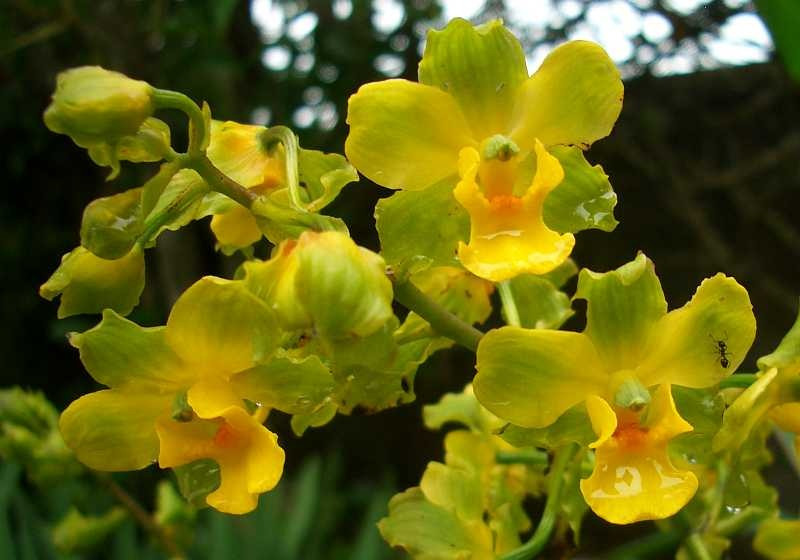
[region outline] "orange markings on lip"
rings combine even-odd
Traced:
[[[220,447],[230,447],[237,441],[237,433],[227,422],[223,422],[214,436],[214,445]]]
[[[646,442],[648,437],[648,431],[646,428],[642,428],[638,423],[623,423],[618,426],[613,435],[614,440],[623,448],[635,448],[643,446]]]
[[[499,195],[490,198],[490,202],[492,211],[502,212],[505,211],[511,211],[519,209],[522,205],[522,199],[511,195]]]

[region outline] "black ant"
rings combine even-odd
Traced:
[[[710,333],[709,336],[712,340],[715,345],[715,349],[719,356],[719,363],[722,368],[727,369],[730,363],[729,360],[730,354],[728,350],[727,344],[724,339],[715,339]]]

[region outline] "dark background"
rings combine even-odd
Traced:
[[[390,33],[375,27],[377,2],[278,2],[269,9],[282,11],[289,28],[312,11],[319,20],[311,32],[299,39],[279,29],[267,33],[253,22],[258,2],[228,0],[174,1],[44,1],[6,0],[0,12],[0,147],[3,164],[3,201],[0,207],[0,304],[2,311],[0,384],[40,389],[60,408],[95,388],[63,334],[93,326],[97,317],[55,319],[56,304],[39,299],[37,288],[57,266],[60,256],[77,245],[82,208],[92,199],[141,184],[154,168],[127,165],[117,182],[104,183],[107,170],[98,168],[66,137],[49,133],[40,119],[59,71],[75,65],[98,64],[210,103],[215,118],[293,125],[305,147],[342,153],[346,133],[346,100],[361,84],[397,75],[414,80],[425,28],[444,25],[440,6],[433,0],[402,1],[403,21]],[[620,199],[615,213],[621,224],[613,233],[579,233],[574,257],[581,266],[604,271],[629,261],[640,249],[654,260],[671,308],[684,304],[701,280],[721,270],[736,277],[750,292],[758,322],[758,338],[742,369],[753,372],[755,358],[771,351],[792,323],[797,310],[800,231],[797,221],[800,180],[800,95],[779,61],[730,67],[708,53],[709,41],[731,17],[755,10],[750,3],[716,0],[682,12],[666,1],[640,0],[629,5],[643,14],[660,14],[670,25],[669,37],[654,43],[641,33],[631,38],[636,50],[621,66],[627,79],[624,108],[613,134],[590,149],[588,160],[603,164]],[[428,460],[441,459],[441,434],[426,431],[421,424],[421,405],[436,401],[444,392],[460,390],[473,374],[472,355],[458,349],[435,355],[417,375],[417,403],[370,417],[337,417],[330,425],[295,439],[283,418],[276,419],[290,477],[310,461],[338,465],[335,476],[341,494],[367,497],[336,507],[335,531],[347,541],[370,494],[394,492],[416,484]],[[143,324],[163,324],[172,300],[201,274],[229,275],[239,261],[217,254],[205,220],[160,238],[158,247],[147,254],[147,288],[132,318]],[[488,0],[472,19],[477,22],[504,16],[532,55],[538,46],[563,40],[585,21],[591,2],[572,2],[568,15],[541,27],[509,19],[503,0]],[[344,218],[358,243],[378,249],[372,210],[377,199],[391,193],[364,180],[349,186],[327,212]],[[152,469],[120,479],[149,504],[156,472]],[[665,76],[665,59],[688,52],[692,73]],[[269,69],[262,61],[265,49],[276,48],[290,59],[286,69]],[[590,521],[584,543],[608,546],[601,523]],[[615,530],[615,540],[639,532],[637,527]],[[580,312],[567,327],[581,329]],[[776,468],[778,480],[788,475]]]

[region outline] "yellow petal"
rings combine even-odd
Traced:
[[[459,150],[465,146],[476,145],[461,111],[453,98],[437,88],[398,79],[363,85],[349,100],[347,122],[351,128],[345,146],[346,156],[360,172],[376,183],[388,188],[417,190],[425,188],[456,173]]]
[[[800,434],[800,402],[793,402],[775,407],[770,413],[770,418],[777,423],[780,428],[784,430]]]
[[[212,217],[210,227],[220,245],[224,247],[241,248],[246,247],[260,240],[262,236],[262,232],[259,228],[253,215],[250,211],[242,206],[237,206],[228,211],[221,214],[217,214]]]
[[[565,144],[588,145],[609,134],[621,110],[623,93],[623,86],[619,72],[603,49],[597,44],[585,41],[571,41],[551,51],[539,69],[522,85],[518,94],[512,119],[516,124],[511,136],[523,150],[532,148],[536,137],[546,145]]]
[[[277,321],[268,306],[249,291],[241,282],[226,280],[209,276],[199,280],[183,293],[174,305],[167,322],[166,338],[168,343],[177,354],[193,367],[198,374],[210,374],[226,377],[253,366],[255,362],[271,352],[277,343],[279,334]]]
[[[654,396],[644,423],[638,423],[636,414],[622,410],[618,416],[618,424],[612,436],[600,442],[595,455],[595,469],[589,478],[581,481],[580,487],[587,503],[596,514],[611,523],[626,524],[644,520],[661,519],[671,516],[682,508],[693,496],[699,483],[693,473],[676,469],[672,464],[667,453],[667,445],[670,439],[693,428],[678,415],[668,385],[661,385]]]
[[[283,161],[276,157],[270,157],[258,139],[258,135],[267,130],[264,126],[246,125],[230,121],[225,122],[213,121],[211,131],[211,138],[207,153],[210,160],[224,173],[245,187],[260,187],[267,189],[285,183],[285,174]]]
[[[454,195],[471,216],[470,244],[459,243],[459,257],[463,265],[475,275],[497,282],[525,273],[542,274],[549,272],[564,262],[570,254],[575,242],[572,234],[560,234],[549,229],[544,223],[542,216],[543,203],[548,193],[563,180],[563,171],[557,159],[547,152],[541,142],[536,142],[537,170],[531,185],[522,197],[517,197],[512,194],[496,194],[503,189],[489,177],[497,173],[481,173],[482,183],[491,188],[491,192],[484,194],[475,178],[482,165],[476,149],[466,148],[460,152],[459,168],[462,179],[455,188]],[[497,162],[487,162],[494,167]]]
[[[598,436],[597,440],[589,445],[590,448],[596,448],[602,445],[613,435],[617,428],[617,417],[610,405],[603,399],[595,395],[590,395],[586,401],[586,406],[593,429]]]
[[[221,417],[226,410],[232,407],[243,407],[243,400],[236,392],[233,385],[227,381],[218,377],[207,377],[201,379],[192,385],[187,392],[187,401],[193,410],[200,418],[207,419]]]

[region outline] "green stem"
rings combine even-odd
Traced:
[[[718,522],[716,526],[716,532],[720,535],[726,537],[732,536],[747,528],[768,515],[766,511],[758,507],[750,506],[735,515],[724,519]]]
[[[475,352],[483,333],[476,329],[448,311],[431,298],[422,292],[409,281],[401,282],[390,276],[394,283],[394,298],[409,310],[416,313],[428,322],[437,333],[450,339],[462,346]]]
[[[196,155],[188,157],[185,161],[185,166],[194,170],[205,180],[211,190],[218,192],[230,198],[249,209],[259,196],[256,193],[246,188],[226,175],[217,168],[203,152]]]
[[[731,388],[747,388],[759,378],[756,374],[740,373],[729,376],[720,382],[720,389]]]
[[[728,464],[728,460],[724,459],[716,462],[717,479],[714,490],[713,499],[709,507],[708,527],[715,527],[722,509],[730,471]]]
[[[564,472],[569,465],[578,448],[577,444],[573,443],[558,450],[555,455],[549,474],[546,505],[536,530],[529,541],[518,548],[502,556],[500,560],[529,560],[536,557],[544,548],[549,541],[556,524],[561,503],[561,496],[564,484]]]
[[[150,514],[108,474],[95,471],[91,471],[94,476],[101,482],[114,497],[130,514],[141,526],[160,542],[173,560],[186,558],[185,555],[177,545],[162,528],[158,525]]]
[[[711,556],[706,547],[699,533],[691,533],[687,538],[685,542],[686,547],[689,554],[693,560],[712,560]]]
[[[546,465],[549,461],[548,454],[538,449],[520,449],[513,451],[500,451],[496,452],[496,462],[499,464],[517,464],[540,465]]]
[[[285,162],[286,180],[290,198],[293,206],[298,209],[305,210],[306,208],[302,200],[300,192],[298,167],[299,147],[296,135],[292,130],[284,126],[275,126],[264,130],[259,135],[259,140],[263,147],[271,154],[278,143],[283,144]]]
[[[192,99],[182,93],[169,90],[155,89],[153,95],[153,100],[156,108],[163,109],[176,109],[182,111],[189,117],[190,123],[190,129],[188,153],[193,154],[197,154],[204,150],[205,141],[210,131],[206,130],[206,120],[202,110]]]
[[[497,284],[498,292],[500,296],[505,319],[508,325],[520,327],[521,323],[518,311],[510,284],[508,281],[504,281]]]
[[[678,533],[670,532],[657,532],[624,544],[613,549],[603,556],[603,560],[644,560],[652,558],[665,558],[670,557],[679,546],[681,538]]]

